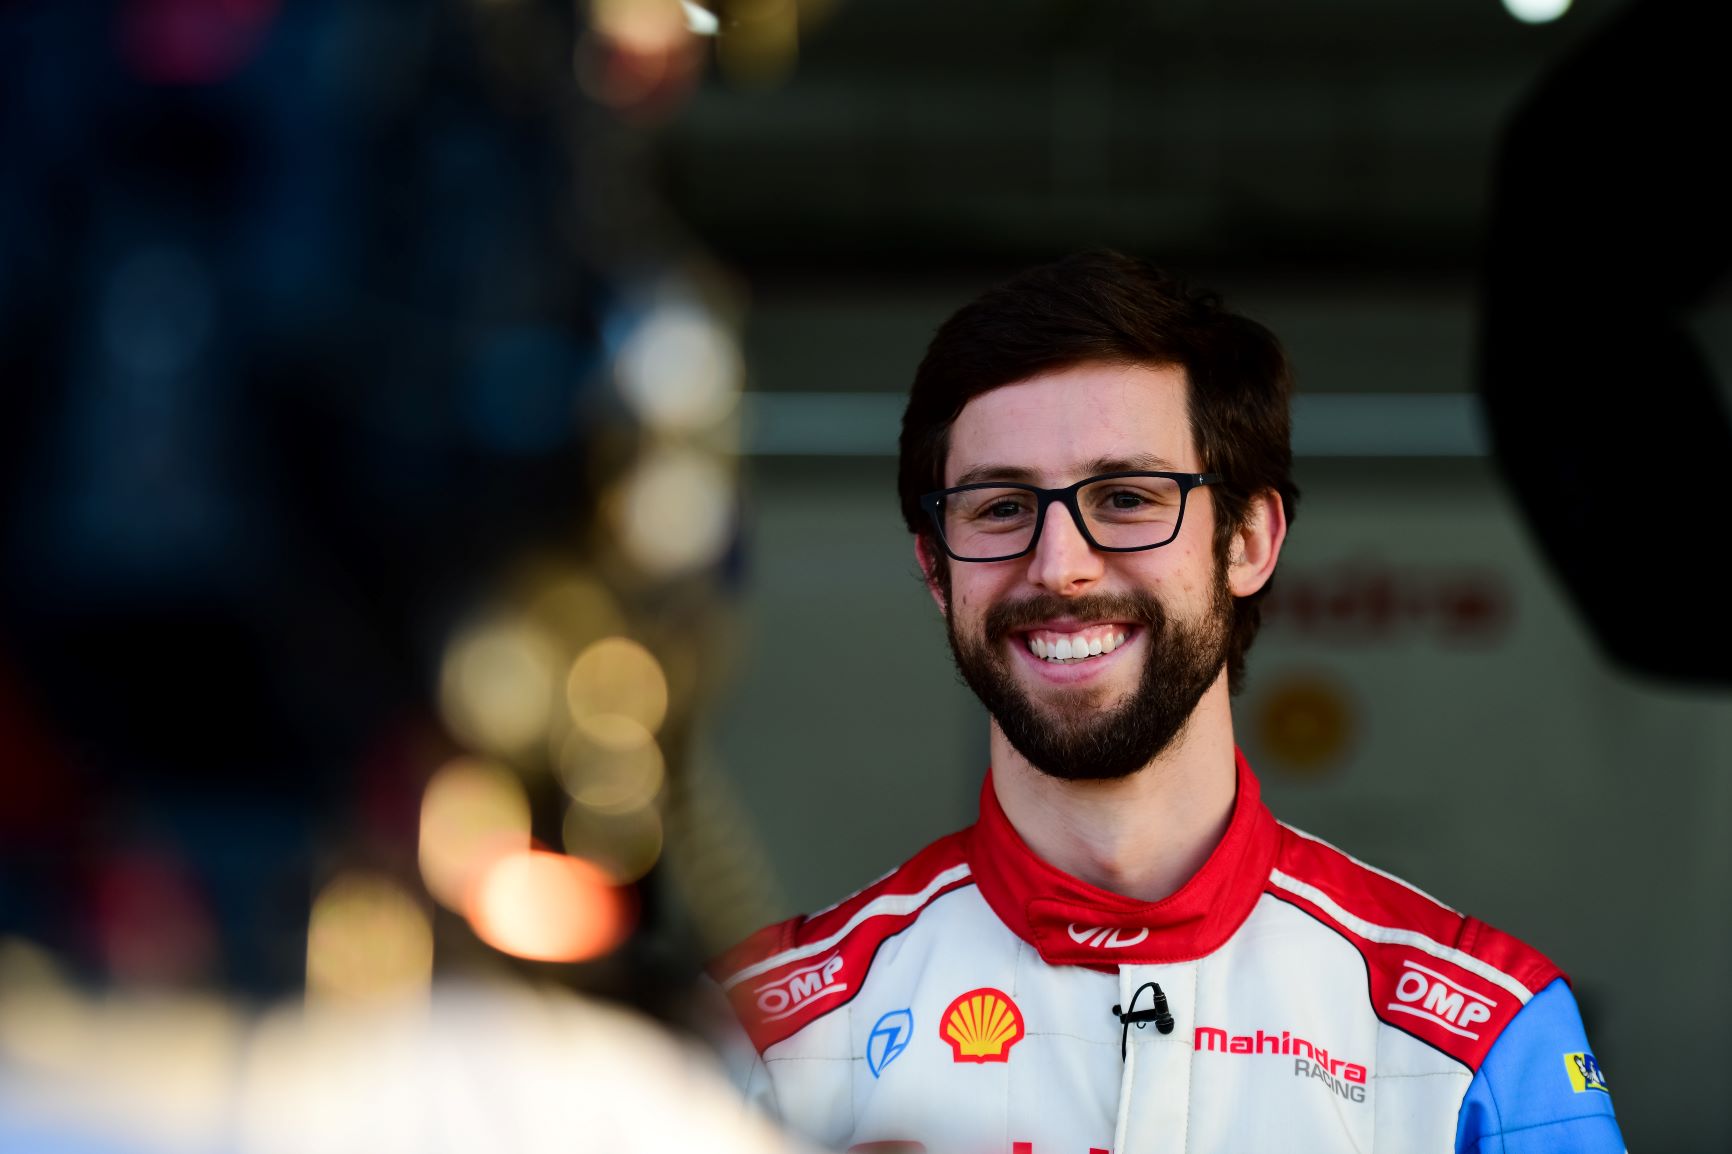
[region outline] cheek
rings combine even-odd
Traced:
[[[1216,578],[1216,569],[1210,551],[1188,547],[1169,546],[1141,559],[1124,573],[1127,582],[1164,599],[1169,599],[1175,606],[1200,604],[1210,599]]]
[[[1129,581],[1146,590],[1157,593],[1183,594],[1189,591],[1193,583],[1190,559],[1170,546],[1151,553],[1127,556],[1135,560],[1125,574]]]
[[[971,627],[983,618],[987,607],[991,604],[990,599],[981,596],[978,590],[957,589],[953,587],[952,616],[953,622],[958,626],[966,628]]]
[[[951,570],[951,594],[957,610],[965,614],[979,612],[1004,597],[1014,580],[996,571],[1000,566],[992,565],[954,563]]]
[[[953,570],[952,596],[950,618],[951,628],[963,636],[978,636],[984,627],[985,618],[993,607],[1017,597],[1015,578],[993,573],[970,573],[966,576]]]

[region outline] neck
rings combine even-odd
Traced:
[[[994,792],[1010,823],[1032,851],[1051,866],[1108,891],[1142,901],[1158,901],[1177,891],[1200,869],[1227,829],[1235,798],[1234,740],[1225,671],[1201,699],[1182,732],[1152,762],[1127,777],[1109,781],[1070,781],[1054,778],[1034,768],[1012,747],[995,722],[990,733]]]

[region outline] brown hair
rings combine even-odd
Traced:
[[[1295,515],[1298,491],[1291,477],[1290,415],[1291,371],[1281,344],[1265,326],[1227,310],[1217,295],[1190,287],[1151,264],[1107,249],[1085,252],[1025,271],[959,309],[937,330],[916,372],[902,422],[898,484],[902,512],[909,531],[932,538],[932,525],[918,503],[921,495],[941,488],[951,425],[969,400],[996,388],[1088,362],[1181,367],[1189,383],[1188,410],[1203,470],[1222,473],[1225,482],[1209,487],[1217,506],[1216,556],[1222,562],[1255,494],[1270,488],[1280,495],[1289,524]],[[1245,655],[1258,630],[1265,586],[1255,594],[1235,599],[1228,655],[1229,683],[1235,693],[1243,686]],[[941,580],[947,584],[948,560],[932,540]]]

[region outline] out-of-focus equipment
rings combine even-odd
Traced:
[[[192,988],[350,1004],[423,993],[440,977],[498,970],[552,980],[668,1015],[705,953],[762,921],[749,843],[719,775],[702,769],[696,722],[717,678],[740,555],[736,489],[742,292],[659,203],[647,133],[688,99],[719,43],[716,13],[675,0],[460,0],[450,3],[128,0],[73,6],[33,0],[0,6],[0,361],[9,409],[0,433],[0,831],[0,932],[47,946],[85,980],[119,990]]]
[[[1731,19],[1725,6],[1682,0],[1646,0],[1625,6],[1551,71],[1522,105],[1506,133],[1498,163],[1483,286],[1480,385],[1495,457],[1544,555],[1602,649],[1625,670],[1662,679],[1701,685],[1732,685],[1732,616],[1721,602],[1718,579],[1699,566],[1718,555],[1722,518],[1716,514],[1732,452],[1732,408],[1688,321],[1732,268],[1732,217],[1720,172],[1725,131],[1722,55]]]
[[[478,984],[442,988],[430,1002],[399,998],[357,1005],[282,1006],[260,1013],[211,996],[88,997],[58,979],[48,958],[15,944],[0,944],[0,1152],[22,1154],[375,1154],[388,1151],[491,1151],[503,1154],[604,1151],[614,1154],[794,1154],[796,1148],[742,1103],[710,1053],[659,1028],[641,1016],[561,988]]]

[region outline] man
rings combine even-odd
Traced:
[[[1093,252],[1029,271],[963,308],[938,331],[916,375],[903,423],[899,485],[903,512],[962,675],[991,713],[991,763],[978,821],[837,906],[760,931],[711,967],[754,1043],[747,1091],[798,1131],[836,1149],[1078,1154],[1160,1151],[1622,1151],[1608,1093],[1562,974],[1535,950],[1272,818],[1234,738],[1229,707],[1294,510],[1286,356],[1270,332],[1132,258]]]

